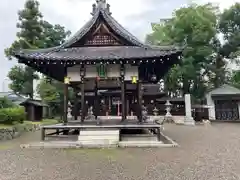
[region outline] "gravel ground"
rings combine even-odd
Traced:
[[[229,180],[240,179],[240,124],[233,124],[224,123],[220,124],[214,124],[210,127],[199,126],[193,127],[170,125],[165,126],[165,134],[175,140],[181,146],[176,148],[142,149],[126,149],[92,150],[59,150],[47,149],[43,150],[37,149],[20,149],[19,144],[39,138],[39,134],[29,134],[10,142],[0,144],[0,180],[159,180],[195,180]]]

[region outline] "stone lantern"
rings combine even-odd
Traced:
[[[72,119],[72,106],[69,100],[68,104],[68,108],[67,117],[68,119]]]
[[[158,114],[158,109],[155,107],[153,110],[154,117],[155,116],[159,115]]]
[[[168,122],[172,122],[173,120],[173,118],[170,112],[171,110],[172,105],[168,99],[165,104],[166,108],[165,111],[166,109],[166,114],[164,118],[165,121]]]

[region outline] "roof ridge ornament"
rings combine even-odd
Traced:
[[[103,10],[110,15],[112,14],[110,11],[110,6],[107,2],[106,4],[106,0],[96,0],[96,4],[95,2],[92,6],[92,10],[91,15],[95,15],[95,13],[99,10]]]

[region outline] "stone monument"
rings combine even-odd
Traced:
[[[91,119],[92,121],[95,117],[93,111],[93,107],[91,105],[88,109],[88,114],[86,118],[87,119]]]
[[[187,125],[194,126],[195,124],[195,122],[192,116],[191,102],[191,98],[190,94],[185,94],[185,113],[184,124]]]

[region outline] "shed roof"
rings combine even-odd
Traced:
[[[26,101],[19,103],[21,104],[18,104],[23,106],[27,104],[31,104],[35,106],[48,107],[46,106],[49,106],[41,101],[32,99],[29,99],[25,100]]]
[[[227,84],[222,85],[221,87],[214,89],[213,90],[208,93],[213,96],[220,95],[240,95],[240,91],[239,89],[234,87]]]

